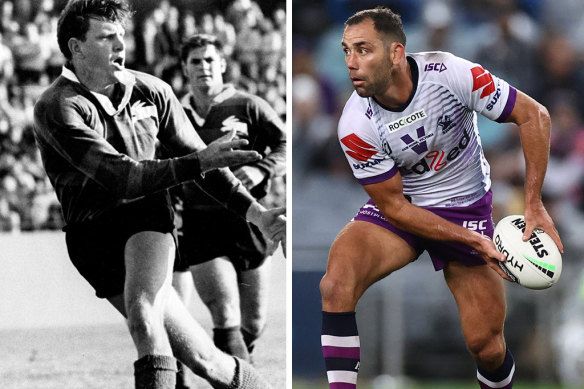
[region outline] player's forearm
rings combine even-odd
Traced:
[[[405,201],[401,204],[395,205],[379,206],[382,213],[393,225],[403,230],[428,239],[463,243],[472,247],[477,247],[483,238],[477,233],[468,229],[455,224],[429,211]]]
[[[541,193],[546,172],[549,157],[550,141],[550,132],[551,126],[550,117],[545,107],[537,103],[537,108],[532,111],[527,121],[519,125],[520,129],[521,141],[524,155],[526,168],[525,177],[525,198],[527,207],[537,204],[541,202]]]
[[[283,176],[286,172],[286,142],[287,141],[283,140],[276,145],[270,145],[271,152],[260,161],[256,163],[257,166],[267,171],[270,176]]]

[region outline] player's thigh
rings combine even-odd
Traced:
[[[471,349],[487,344],[494,337],[502,337],[506,309],[504,281],[497,273],[485,265],[467,267],[457,262],[450,262],[444,270],[444,276],[448,286],[454,297],[459,310],[463,333]]]
[[[142,299],[146,298],[152,305],[161,290],[170,287],[171,283],[175,252],[175,244],[172,234],[152,231],[142,231],[131,236],[126,243],[124,254],[126,271],[125,284],[125,292],[126,300],[138,298]]]
[[[337,236],[331,248],[329,255],[326,274],[323,280],[326,287],[326,278],[335,283],[341,283],[356,290],[358,295],[368,288],[373,283],[408,264],[417,257],[416,251],[400,237],[387,229],[372,223],[356,220],[346,225]]]

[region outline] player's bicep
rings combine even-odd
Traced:
[[[528,95],[518,90],[515,105],[513,109],[505,121],[521,125],[536,119],[539,120],[541,115],[548,116],[546,108]]]

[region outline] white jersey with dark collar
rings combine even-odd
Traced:
[[[515,104],[517,91],[505,81],[492,75],[479,65],[445,52],[425,52],[408,55],[414,86],[411,96],[404,105],[396,109],[385,107],[372,98],[361,98],[355,91],[347,102],[338,126],[339,140],[355,176],[362,185],[377,183],[389,179],[399,172],[402,177],[404,195],[409,196],[414,205],[429,207],[452,207],[469,205],[482,197],[490,188],[490,167],[484,156],[478,131],[476,112],[492,120],[503,122],[508,118]]]

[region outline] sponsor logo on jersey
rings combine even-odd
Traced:
[[[132,104],[130,109],[132,114],[132,122],[135,123],[140,120],[150,117],[158,118],[157,110],[154,105],[146,105],[146,103],[142,101],[137,101]]]
[[[424,70],[425,71],[434,71],[443,72],[441,71],[447,70],[447,68],[444,64],[440,62],[441,63],[429,63],[425,65]]]
[[[412,171],[420,175],[432,170],[439,171],[446,166],[447,163],[457,158],[460,154],[462,150],[466,149],[466,148],[470,142],[470,137],[466,129],[465,129],[462,137],[457,146],[452,149],[447,153],[441,150],[433,150],[429,152],[416,164],[412,167]]]
[[[498,85],[495,94],[489,103],[486,108],[489,111],[491,111],[497,102],[501,95],[501,89]]]
[[[448,115],[444,114],[438,121],[437,126],[442,129],[441,130],[442,134],[445,134],[449,132],[454,126],[455,128],[455,124],[450,115]]]
[[[406,116],[398,119],[385,125],[390,133],[406,126],[416,123],[417,121],[425,119],[427,116],[423,108]]]
[[[488,96],[495,91],[493,79],[490,73],[480,66],[477,66],[473,68],[472,67],[471,72],[473,76],[473,92],[482,88],[482,92],[480,96],[481,99]]]
[[[373,112],[370,102],[369,104],[365,114],[370,120],[373,114]]]
[[[418,154],[421,154],[427,151],[428,147],[426,141],[430,137],[434,136],[435,133],[425,134],[425,130],[424,126],[423,126],[416,129],[417,138],[415,141],[410,134],[404,134],[400,139],[407,145],[401,150],[404,151],[411,149]]]
[[[349,150],[345,150],[346,154],[358,161],[362,161],[363,162],[367,161],[377,153],[374,147],[361,139],[354,133],[353,133],[341,139],[341,143],[346,146]]]

